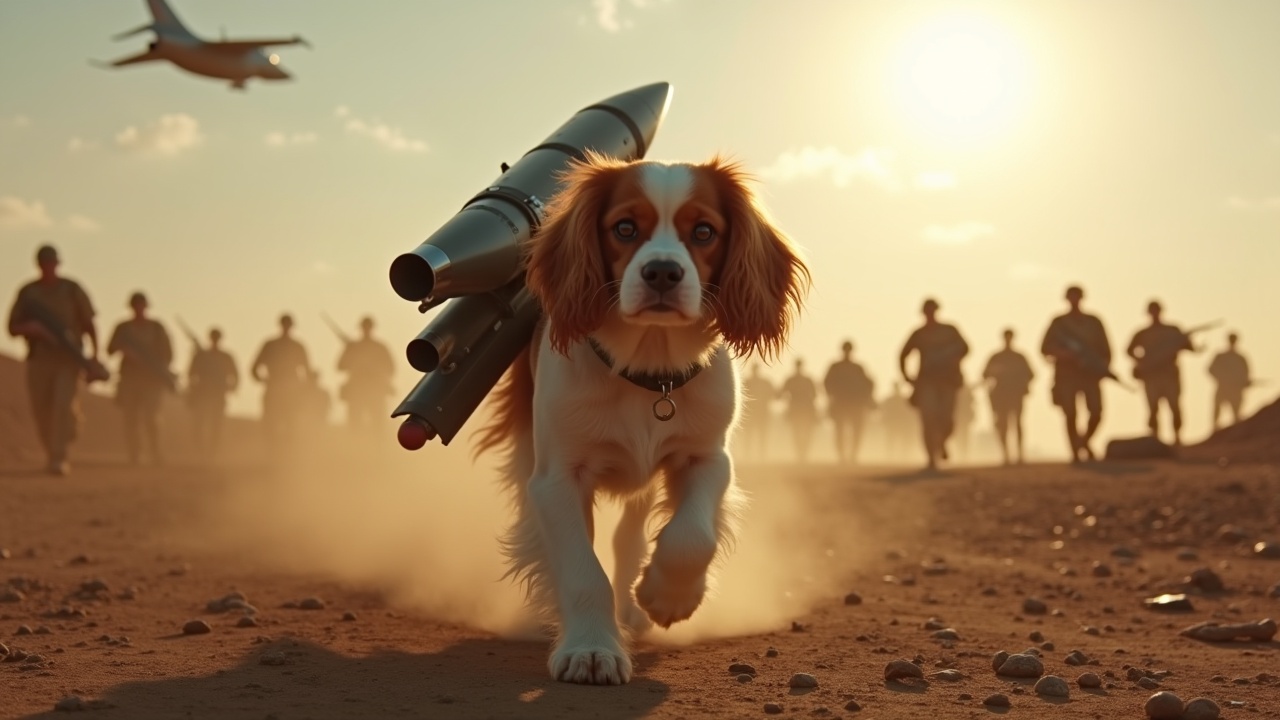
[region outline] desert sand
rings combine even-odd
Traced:
[[[102,718],[648,718],[743,717],[892,718],[1143,718],[1146,699],[1160,691],[1214,700],[1225,718],[1280,718],[1280,641],[1204,642],[1180,634],[1200,622],[1241,623],[1280,618],[1280,561],[1264,542],[1280,542],[1280,465],[1198,449],[1188,461],[955,468],[930,476],[905,468],[741,466],[741,482],[753,497],[737,547],[724,563],[717,592],[684,627],[654,633],[638,642],[635,679],[622,687],[584,687],[555,682],[546,675],[547,643],[522,621],[519,594],[502,576],[495,540],[507,517],[487,460],[471,464],[465,444],[407,453],[394,444],[393,430],[359,439],[339,428],[318,429],[287,459],[265,462],[251,421],[233,425],[234,452],[215,466],[197,463],[186,449],[180,409],[173,408],[165,431],[177,449],[166,466],[127,467],[119,460],[109,402],[94,397],[70,477],[42,476],[14,386],[3,389],[4,442],[0,449],[0,653],[0,717],[62,717],[58,704]],[[1045,673],[1066,680],[1066,698],[1037,695],[1034,679],[997,676],[992,657],[1037,651]],[[1166,593],[1186,593],[1191,610],[1156,611],[1143,600]],[[899,659],[917,668],[924,679],[885,681],[886,666]],[[1081,688],[1077,677],[1097,674],[1101,687]],[[608,534],[596,543],[608,569]],[[1000,693],[1008,706],[983,704]]]

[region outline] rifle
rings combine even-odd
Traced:
[[[1160,345],[1148,352],[1144,351],[1143,356],[1135,361],[1133,376],[1136,380],[1142,380],[1149,372],[1152,365],[1159,365],[1171,359],[1170,353],[1176,354],[1180,348],[1175,348],[1171,341]],[[1220,319],[1189,328],[1181,332],[1181,338],[1188,340],[1195,334],[1212,329],[1221,325],[1223,321]]]
[[[354,341],[347,335],[346,335],[327,313],[322,313],[322,318],[334,333],[344,345],[349,345]]]
[[[146,368],[163,381],[170,392],[177,393],[179,379],[176,373],[172,372],[167,366],[163,365],[144,347],[136,343],[135,339],[126,332],[122,339],[141,361]]]
[[[108,381],[111,376],[110,372],[101,361],[84,355],[82,346],[47,306],[34,298],[26,297],[25,308],[32,318],[50,333],[58,347],[73,356],[84,371],[88,383]]]
[[[185,335],[195,347],[198,352],[204,350],[197,334],[184,322],[180,316],[176,316],[176,320],[179,327]]]
[[[1059,334],[1054,336],[1077,361],[1085,371],[1104,379],[1110,379],[1126,390],[1131,392],[1135,389],[1119,378],[1105,361],[1100,357],[1085,343],[1081,340],[1068,328],[1058,325]]]

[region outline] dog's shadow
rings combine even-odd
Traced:
[[[642,653],[635,658],[636,672],[631,682],[621,687],[582,686],[551,680],[546,668],[546,643],[469,638],[434,653],[416,654],[387,649],[361,657],[341,656],[320,645],[288,639],[257,646],[235,665],[208,675],[121,683],[95,698],[84,698],[96,718],[164,719],[175,718],[293,718],[378,717],[438,718],[599,717],[605,708],[610,718],[640,718],[648,715],[669,696],[669,686],[646,678],[641,674],[658,659],[657,653]],[[49,711],[25,717],[54,719],[66,716],[51,706]]]

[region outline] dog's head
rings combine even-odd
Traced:
[[[747,177],[737,165],[717,157],[703,164],[618,161],[590,153],[585,161],[573,163],[565,175],[565,187],[548,205],[546,223],[532,240],[527,252],[527,283],[547,313],[552,346],[562,352],[612,319],[636,326],[710,326],[739,354],[775,355],[783,346],[793,316],[799,309],[810,280],[808,269],[790,239],[771,221],[746,183]]]

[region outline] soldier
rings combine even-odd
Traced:
[[[1026,357],[1013,348],[1014,330],[1006,329],[1003,333],[1004,347],[989,358],[983,373],[984,382],[988,384],[988,396],[993,416],[995,429],[1000,443],[1004,465],[1011,465],[1011,455],[1008,440],[1011,425],[1015,433],[1017,456],[1016,462],[1021,465],[1024,461],[1024,441],[1022,419],[1024,398],[1028,395],[1031,382],[1035,376]]]
[[[903,384],[897,381],[893,385],[893,394],[880,401],[881,418],[880,418],[884,433],[886,451],[891,460],[900,460],[903,456],[903,452],[910,438],[917,430],[914,426],[918,419],[908,397],[903,391]]]
[[[216,327],[209,332],[209,346],[205,348],[198,347],[191,360],[188,372],[188,399],[193,415],[197,449],[204,458],[212,457],[219,447],[222,427],[225,420],[227,396],[239,387],[239,375],[234,358],[220,347],[222,332]]]
[[[344,343],[344,348],[338,362],[338,370],[347,373],[348,378],[339,395],[347,406],[348,426],[355,428],[370,428],[375,420],[384,420],[387,414],[386,399],[393,391],[392,380],[394,373],[394,364],[390,353],[385,345],[372,337],[374,322],[371,317],[364,317],[360,322],[361,336],[358,340]]]
[[[746,448],[750,456],[762,459],[766,457],[770,439],[769,431],[772,418],[771,406],[772,401],[778,393],[771,381],[760,373],[761,364],[757,362],[752,364],[751,374],[744,380],[744,388],[745,402],[743,424]]]
[[[946,444],[954,431],[957,394],[964,385],[960,364],[969,351],[968,344],[955,326],[937,321],[936,314],[940,307],[936,300],[927,299],[921,307],[926,323],[910,335],[900,354],[900,368],[903,378],[914,387],[909,401],[920,413],[928,470],[936,469],[938,460],[948,460]],[[907,360],[912,352],[919,352],[919,363],[916,376],[912,379],[907,372]]]
[[[290,314],[284,314],[279,319],[280,335],[265,342],[251,365],[251,374],[255,380],[265,385],[262,417],[268,439],[276,446],[281,441],[294,436],[299,412],[305,404],[312,373],[305,348],[291,334],[294,323]]]
[[[836,455],[839,462],[856,462],[861,442],[862,432],[866,415],[874,406],[874,384],[861,365],[851,359],[854,348],[852,341],[845,341],[841,346],[843,358],[831,365],[824,379],[824,387],[828,400],[828,414],[834,425]]]
[[[1239,423],[1244,390],[1251,386],[1250,369],[1247,359],[1237,350],[1238,334],[1233,332],[1228,335],[1228,348],[1214,357],[1207,371],[1216,383],[1212,426],[1215,432],[1220,428],[1220,418],[1224,406],[1230,409],[1232,424]]]
[[[134,317],[120,323],[115,327],[107,348],[108,355],[122,355],[115,399],[122,412],[127,450],[131,464],[138,464],[144,435],[150,451],[150,458],[154,464],[161,464],[163,459],[159,443],[159,414],[164,393],[175,389],[175,381],[169,368],[173,358],[172,344],[166,330],[157,320],[147,317],[148,301],[143,292],[134,292],[128,300]]]
[[[815,382],[803,373],[803,359],[796,359],[794,374],[785,381],[778,395],[788,401],[785,415],[791,427],[797,462],[807,462],[814,426],[817,421],[816,403],[817,393]]]
[[[1190,335],[1174,325],[1164,323],[1161,318],[1162,308],[1160,302],[1152,300],[1148,305],[1147,310],[1152,322],[1134,335],[1127,349],[1128,355],[1136,361],[1134,377],[1143,383],[1148,407],[1148,424],[1152,437],[1159,437],[1158,411],[1160,402],[1164,401],[1171,415],[1175,446],[1181,445],[1182,416],[1180,402],[1181,384],[1177,356],[1182,351],[1200,352],[1191,342]]]
[[[92,350],[91,360],[100,368],[98,338],[94,323],[95,311],[89,297],[79,283],[58,274],[59,256],[52,245],[42,245],[35,254],[41,277],[24,285],[18,292],[8,318],[8,330],[11,336],[24,338],[27,342],[26,373],[27,389],[38,435],[47,457],[47,471],[58,476],[69,473],[68,450],[78,435],[81,419],[78,397],[85,364],[82,354],[72,354],[72,348],[82,348],[83,336],[88,336]],[[60,331],[65,335],[61,343],[57,336]]]
[[[1051,320],[1042,342],[1041,353],[1054,364],[1054,378],[1051,394],[1053,403],[1061,408],[1065,417],[1068,438],[1072,451],[1072,463],[1096,459],[1090,443],[1101,422],[1103,409],[1100,384],[1103,377],[1115,377],[1110,369],[1112,353],[1105,328],[1098,317],[1081,311],[1080,304],[1085,294],[1080,286],[1072,286],[1067,289],[1065,296],[1070,305],[1070,311]],[[1084,396],[1085,405],[1089,414],[1086,429],[1082,434],[1078,429],[1077,412],[1080,394]]]

